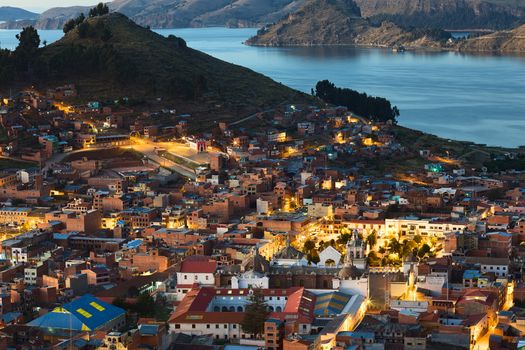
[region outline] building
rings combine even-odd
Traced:
[[[115,330],[119,329],[125,325],[125,310],[104,302],[90,295],[86,294],[80,298],[56,308],[44,315],[39,317],[27,324],[30,326],[40,328],[52,333],[69,332],[79,332],[101,330]]]

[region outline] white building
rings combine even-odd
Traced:
[[[177,284],[176,289],[177,299],[181,300],[194,285],[203,286],[213,286],[215,283],[215,274],[217,267],[217,261],[203,256],[191,256],[182,262],[180,271],[177,274]]]
[[[417,218],[413,219],[409,218],[403,219],[385,219],[385,231],[387,236],[400,234],[401,238],[406,237],[412,237],[418,235],[425,237],[435,236],[436,237],[444,237],[445,233],[457,231],[461,232],[465,230],[467,226],[466,224],[449,222],[434,220],[421,220]]]
[[[308,212],[308,216],[316,218],[329,217],[333,217],[334,215],[333,207],[331,204],[319,203],[315,203],[307,206]]]

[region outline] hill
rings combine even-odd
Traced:
[[[356,0],[357,5],[361,8],[363,16],[377,23],[387,20],[402,26],[426,27],[448,29],[493,29],[512,28],[525,21],[525,2],[518,0]]]
[[[25,84],[33,84],[41,89],[67,83],[75,83],[83,100],[112,100],[125,97],[138,102],[157,101],[160,97],[165,105],[176,106],[177,110],[213,118],[220,114],[234,119],[286,101],[300,102],[310,100],[307,96],[248,69],[221,61],[199,51],[186,47],[185,41],[174,36],[166,38],[134,23],[125,16],[117,13],[107,15],[88,19],[66,34],[61,40],[38,50],[32,59],[31,74],[19,74],[16,80]],[[25,67],[22,59],[15,58],[15,65]]]
[[[351,0],[310,0],[298,11],[290,15],[273,25],[261,29],[255,37],[249,39],[246,43],[250,45],[265,46],[299,46],[322,45],[350,45],[392,47],[398,46],[411,47],[434,47],[438,48],[442,46],[442,42],[448,39],[448,35],[440,31],[424,30],[406,30],[390,22],[384,22],[377,26],[373,25],[366,19],[361,16],[360,8]]]
[[[0,7],[0,21],[5,21],[5,22],[9,21],[28,20],[32,20],[36,19],[40,15],[20,8],[5,6]]]
[[[115,0],[108,3],[111,10],[125,14],[140,25],[161,28],[219,26],[261,26],[278,21],[289,14],[299,10],[309,0]],[[361,8],[362,16],[377,25],[384,21],[392,22],[403,27],[411,26],[425,28],[460,29],[508,29],[525,22],[525,2],[518,0],[356,0],[356,4]],[[88,8],[78,7],[54,8],[46,11],[31,23],[40,29],[61,29],[65,22],[82,12],[86,13]],[[11,28],[21,28],[21,23],[13,22],[2,25]]]
[[[299,8],[305,0],[147,0],[115,0],[108,3],[110,10],[124,14],[140,25],[155,28],[199,27],[212,26],[253,27],[276,21]],[[61,29],[66,21],[89,11],[89,7],[76,6],[72,7],[62,7],[49,9],[40,15],[32,24],[39,29]],[[17,28],[22,27],[13,21],[4,27]]]
[[[458,43],[458,50],[470,52],[491,52],[514,53],[525,53],[525,24],[512,30],[506,31],[498,31],[490,34],[472,38]]]

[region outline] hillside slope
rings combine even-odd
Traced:
[[[160,97],[167,104],[182,106],[186,112],[201,111],[227,113],[231,116],[242,115],[287,101],[300,102],[310,100],[307,96],[248,69],[221,61],[199,51],[186,47],[184,40],[173,36],[166,38],[136,24],[122,14],[112,13],[105,16],[92,18],[67,34],[60,40],[39,50],[37,74],[34,81],[41,88],[64,83],[75,83],[78,87],[80,96],[84,99],[115,99],[125,97],[138,100],[154,100]]]
[[[473,38],[463,41],[458,44],[458,50],[470,52],[491,52],[514,53],[525,53],[525,24],[519,27],[509,31],[499,31],[494,33]]]
[[[361,8],[363,16],[377,22],[388,20],[403,26],[428,27],[447,29],[467,29],[486,28],[490,29],[511,28],[525,21],[525,2],[517,0],[356,0],[357,5]]]
[[[257,36],[249,39],[246,43],[250,45],[263,46],[299,46],[322,45],[354,45],[388,47],[400,46],[411,47],[441,47],[440,40],[447,39],[446,35],[442,38],[438,36],[442,34],[438,31],[407,31],[392,23],[384,22],[378,26],[371,25],[368,20],[362,17],[359,7],[351,0],[311,0],[301,9],[273,25],[259,31]]]

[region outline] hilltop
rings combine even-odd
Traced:
[[[98,17],[90,18],[69,32],[60,40],[39,50],[36,54],[32,77],[21,80],[25,84],[35,84],[40,90],[66,83],[75,83],[83,100],[117,99],[124,97],[137,101],[144,101],[162,99],[163,103],[168,104],[188,113],[217,114],[226,115],[230,118],[240,117],[269,106],[274,106],[285,101],[308,101],[310,97],[291,89],[249,69],[230,64],[188,47],[183,39],[172,36],[166,38],[134,23],[124,15],[115,13]]]
[[[352,45],[390,47],[400,46],[409,47],[441,47],[443,41],[448,40],[448,35],[440,31],[422,30],[406,30],[391,22],[384,22],[377,26],[371,24],[369,20],[362,18],[360,8],[351,0],[312,0],[299,10],[271,26],[261,29],[255,37],[249,39],[246,43],[250,45],[263,46],[299,46],[322,45]]]
[[[35,13],[19,8],[7,6],[2,6],[0,9],[0,21],[9,21],[28,20],[32,20],[37,19],[39,15]]]

